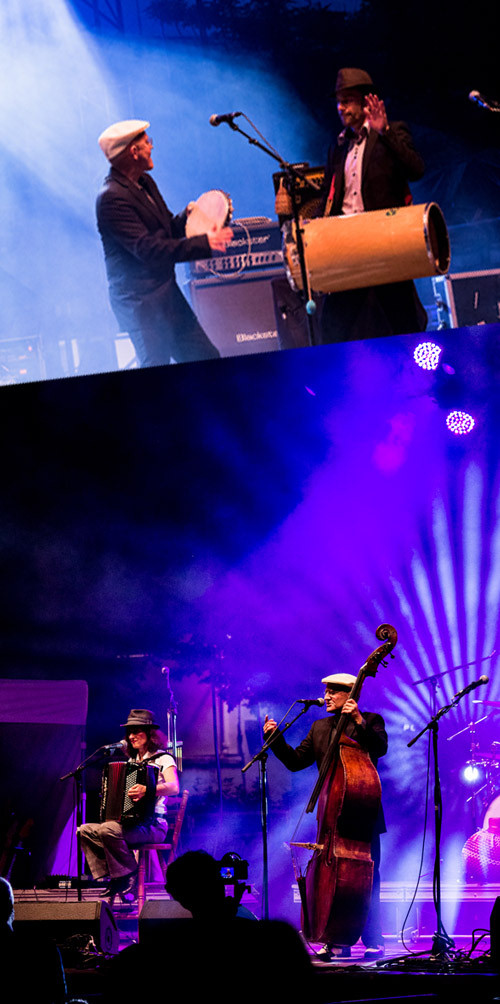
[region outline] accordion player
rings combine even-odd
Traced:
[[[124,726],[125,730],[124,744],[129,755],[128,761],[109,763],[104,771],[101,798],[101,822],[81,825],[79,833],[83,850],[93,878],[108,880],[102,896],[112,903],[117,895],[126,903],[135,900],[137,888],[137,865],[133,849],[145,843],[164,843],[167,835],[166,804],[169,795],[178,795],[179,782],[174,758],[166,752],[167,739],[160,730],[152,712],[146,709],[132,709]]]

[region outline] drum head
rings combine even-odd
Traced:
[[[202,194],[197,200],[187,219],[185,231],[187,237],[195,236],[212,232],[214,227],[221,228],[227,225],[231,219],[233,206],[230,197],[220,190],[213,189]]]

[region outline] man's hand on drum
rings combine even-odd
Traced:
[[[214,226],[212,230],[207,234],[210,246],[213,251],[218,251],[225,252],[228,244],[231,240],[233,236],[233,230],[229,227],[221,227]]]

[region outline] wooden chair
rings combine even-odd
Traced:
[[[185,813],[189,794],[188,790],[183,790],[182,795],[168,798],[167,809],[168,830],[167,838],[170,842],[160,843],[146,843],[136,849],[138,864],[138,914],[141,913],[145,900],[146,877],[149,873],[149,869],[151,862],[151,855],[155,852],[165,880],[168,865],[174,860]],[[165,859],[163,852],[170,852]]]

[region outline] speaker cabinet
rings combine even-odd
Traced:
[[[138,923],[139,937],[139,942],[143,944],[153,941],[163,930],[165,933],[165,926],[168,925],[168,932],[172,932],[176,936],[184,936],[189,937],[191,925],[187,922],[192,920],[192,913],[184,908],[176,900],[147,900],[140,914]]]
[[[485,270],[481,271],[450,274],[433,278],[432,282],[437,306],[437,313],[441,328],[462,327],[498,323],[500,319],[500,270]]]
[[[59,945],[63,944],[74,934],[87,934],[92,936],[98,950],[112,955],[119,951],[119,933],[112,913],[107,903],[90,901],[69,903],[55,902],[23,902],[15,904],[15,914],[14,927],[24,934],[36,935],[42,933],[46,937],[52,939]]]
[[[243,273],[237,280],[212,277],[191,280],[189,293],[193,309],[206,333],[223,357],[278,350],[279,346],[271,282],[272,278],[285,276],[283,269],[279,267],[260,271]]]

